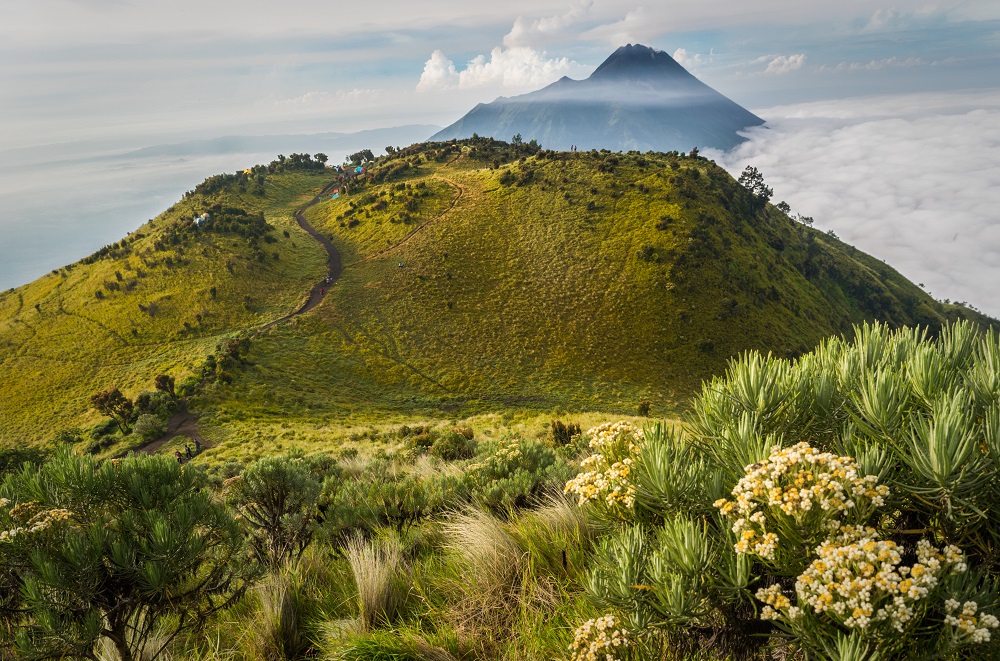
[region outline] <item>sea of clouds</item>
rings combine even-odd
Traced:
[[[814,217],[816,227],[835,232],[841,239],[888,263],[940,300],[964,301],[992,316],[1000,316],[1000,90],[936,94],[917,94],[818,102],[754,110],[767,121],[766,126],[748,131],[749,140],[728,154],[708,153],[736,177],[748,164],[757,167],[774,190],[774,201],[787,200],[794,213]]]

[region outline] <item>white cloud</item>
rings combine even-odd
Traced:
[[[712,63],[714,56],[714,51],[710,51],[709,56],[704,56],[699,53],[689,53],[685,48],[679,48],[672,55],[673,59],[688,69],[693,68]]]
[[[454,63],[438,48],[425,63],[423,71],[417,85],[418,91],[427,91],[435,89],[445,89],[457,86],[459,82],[459,76]]]
[[[601,42],[612,47],[617,47],[630,43],[647,43],[666,33],[667,28],[664,15],[653,15],[643,6],[638,6],[634,10],[628,11],[622,19],[592,28],[580,34],[582,39]]]
[[[458,71],[454,63],[437,49],[425,63],[424,71],[417,86],[418,91],[428,91],[453,88],[470,89],[491,87],[521,90],[538,87],[552,82],[574,70],[575,63],[564,57],[551,59],[546,58],[545,54],[530,47],[521,46],[505,49],[499,46],[492,49],[489,58],[481,54],[470,60],[462,71]]]
[[[554,38],[563,37],[587,17],[593,5],[593,0],[578,0],[570,10],[562,14],[534,19],[528,19],[518,15],[511,30],[503,39],[503,45],[507,47],[529,46],[538,47],[551,43]]]
[[[1000,222],[995,211],[1000,207],[1000,89],[984,94],[911,95],[823,102],[755,111],[768,119],[768,128],[752,129],[749,142],[716,159],[736,175],[749,163],[761,170],[774,192],[774,200],[788,200],[794,212],[815,217],[817,227],[834,230],[840,238],[895,267],[914,282],[923,282],[936,298],[966,301],[993,316],[1000,316]]]
[[[785,74],[800,69],[806,61],[806,54],[799,53],[786,56],[780,55],[770,60],[764,72],[767,74]]]

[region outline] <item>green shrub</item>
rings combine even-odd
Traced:
[[[165,422],[157,415],[146,413],[139,415],[134,424],[133,429],[133,433],[144,440],[148,440],[157,437],[165,432],[167,427]]]
[[[429,450],[431,455],[447,461],[452,461],[471,458],[474,453],[474,443],[463,435],[457,432],[451,431],[444,434],[433,442]]]
[[[536,441],[520,439],[515,437],[505,437],[498,440],[481,444],[476,459],[469,465],[465,477],[471,499],[481,506],[495,512],[528,506],[540,497],[547,487],[556,487],[569,473],[569,466],[557,458],[553,450]]]
[[[1000,497],[1000,339],[963,322],[945,327],[935,339],[914,328],[893,331],[879,324],[857,328],[853,342],[834,337],[794,362],[752,352],[732,362],[725,376],[712,379],[693,403],[683,433],[666,433],[662,427],[631,434],[639,453],[633,459],[598,457],[583,461],[584,472],[569,485],[589,508],[613,496],[620,505],[593,508],[615,531],[603,539],[587,584],[597,605],[626,625],[634,642],[667,632],[735,657],[754,656],[769,639],[807,658],[889,661],[916,658],[997,658],[1000,650],[988,642],[1000,624],[996,539],[1000,539],[1000,516],[993,505]]]
[[[274,567],[289,559],[299,558],[314,535],[318,512],[317,507],[322,485],[321,480],[310,471],[309,463],[301,457],[287,455],[265,457],[246,467],[239,475],[225,480],[226,501],[238,511],[246,529],[250,546],[259,562]]]
[[[155,635],[170,638],[183,629],[200,626],[209,615],[232,604],[245,591],[247,575],[235,560],[243,545],[237,524],[205,488],[201,474],[165,457],[138,455],[99,464],[89,457],[76,457],[64,449],[50,462],[7,477],[0,489],[0,634],[0,646],[14,645],[19,658],[98,658],[95,651],[103,639],[125,661],[157,658],[164,650],[152,642]]]

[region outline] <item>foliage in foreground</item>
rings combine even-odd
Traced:
[[[14,646],[20,659],[71,658],[97,659],[96,648],[106,638],[122,661],[157,658],[178,632],[203,623],[206,617],[236,601],[247,585],[238,558],[243,540],[235,521],[206,488],[199,474],[163,457],[137,456],[101,463],[62,452],[48,463],[8,476],[0,492],[0,643]]]
[[[996,658],[1000,517],[991,506],[1000,496],[1000,340],[962,323],[946,327],[936,339],[912,328],[892,331],[881,325],[858,327],[853,343],[833,337],[796,362],[750,353],[732,363],[726,375],[705,385],[682,434],[656,426],[641,432],[625,424],[597,429],[591,441],[593,456],[584,461],[585,472],[566,485],[580,503],[615,527],[602,542],[587,584],[594,600],[616,620],[587,622],[577,634],[584,637],[620,626],[635,641],[665,632],[698,647],[736,658],[756,657],[765,648],[799,651],[806,659],[855,660]],[[584,659],[592,641],[576,646],[574,658]]]

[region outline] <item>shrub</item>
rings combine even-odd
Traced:
[[[444,434],[433,443],[429,450],[431,455],[447,461],[452,461],[471,458],[474,453],[474,443],[463,435],[453,431]]]
[[[308,469],[308,465],[301,457],[287,455],[265,457],[250,465],[238,475],[225,481],[226,499],[240,514],[247,531],[249,544],[257,560],[272,567],[277,566],[286,560],[300,557],[314,534],[321,483]]]
[[[548,486],[556,486],[568,472],[568,466],[557,459],[553,450],[536,441],[519,439],[515,437],[507,437],[481,445],[475,462],[469,465],[465,476],[470,498],[484,508],[498,512],[515,508],[525,508],[538,498]]]
[[[48,463],[8,477],[0,488],[0,606],[0,643],[16,645],[19,658],[97,658],[96,649],[102,639],[112,644],[119,658],[128,661],[139,658],[156,659],[164,647],[149,644],[156,630],[168,641],[183,629],[200,626],[208,615],[231,605],[244,592],[247,576],[234,560],[241,549],[241,537],[234,521],[205,488],[200,474],[164,457],[138,455],[99,464],[89,457],[76,457],[64,450]]]
[[[1000,602],[993,540],[1000,534],[1000,517],[992,507],[1000,493],[1000,339],[964,322],[945,327],[934,340],[915,328],[892,331],[878,324],[856,328],[853,342],[833,338],[794,362],[752,352],[731,363],[725,376],[713,379],[694,402],[682,433],[653,427],[631,437],[640,450],[628,470],[615,470],[605,457],[601,479],[578,478],[566,486],[615,530],[601,542],[587,585],[597,606],[627,622],[631,639],[639,640],[667,631],[730,656],[749,657],[770,639],[807,658],[891,661],[914,658],[915,649],[925,658],[995,658],[996,649],[987,645],[1000,622],[994,614]],[[633,495],[614,509],[601,505],[603,493]],[[581,487],[591,483],[598,497]]]
[[[573,437],[582,433],[579,423],[573,423],[565,424],[559,420],[555,420],[551,422],[550,427],[553,444],[558,447],[568,445],[571,441]]]
[[[641,417],[649,417],[651,402],[648,400],[643,400],[638,403],[637,408],[637,414]]]
[[[144,440],[148,440],[159,436],[165,432],[167,427],[163,419],[154,414],[144,413],[138,416],[133,428],[133,433],[139,436]]]

